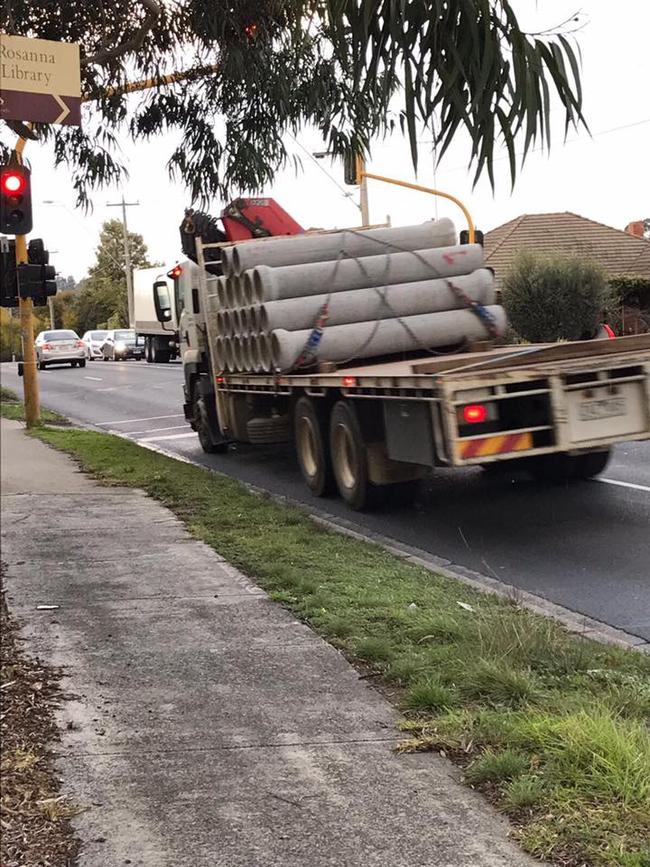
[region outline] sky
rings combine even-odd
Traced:
[[[550,154],[531,152],[512,190],[506,156],[496,163],[496,188],[493,192],[486,177],[472,189],[472,173],[467,171],[467,141],[460,135],[434,171],[434,158],[424,133],[418,174],[413,173],[407,141],[400,134],[374,144],[367,170],[451,192],[466,204],[477,227],[486,231],[524,213],[569,211],[623,230],[628,222],[650,216],[650,95],[647,46],[650,29],[650,0],[579,0],[511,0],[524,29],[537,31],[552,27],[578,11],[581,28],[575,35],[582,52],[584,113],[591,130],[570,131],[565,144],[561,106],[551,114],[555,131]],[[183,187],[170,181],[165,165],[174,145],[163,140],[135,144],[124,138],[122,146],[130,174],[122,188],[107,188],[94,192],[92,213],[75,210],[74,193],[66,168],[54,169],[50,148],[30,142],[25,152],[33,171],[34,237],[42,237],[53,254],[50,260],[61,274],[82,278],[93,261],[102,221],[120,216],[120,209],[106,205],[122,198],[140,204],[127,208],[128,229],[142,234],[153,259],[171,265],[181,257],[178,229],[185,208],[191,204]],[[298,175],[293,168],[282,171],[264,195],[272,196],[304,226],[329,228],[360,225],[357,189],[343,188],[343,165],[309,157],[310,153],[325,149],[318,133],[307,129],[295,140],[287,138],[288,149],[302,157],[303,169]],[[369,181],[370,222],[382,223],[389,217],[393,225],[407,225],[435,217],[451,217],[459,229],[464,227],[463,215],[451,202]],[[215,201],[210,211],[218,215],[224,203]]]

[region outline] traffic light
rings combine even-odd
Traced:
[[[6,238],[0,238],[0,306],[9,308],[18,307],[18,287],[16,267],[15,240]]]
[[[22,165],[1,165],[0,170],[0,232],[13,235],[21,235],[28,234],[32,229],[31,174],[28,168]]]
[[[361,184],[362,178],[361,179],[362,162],[361,158],[355,153],[347,153],[344,157],[344,181],[346,185],[357,186]]]
[[[474,234],[474,243],[484,246],[484,234],[481,230],[475,229]],[[460,244],[464,245],[469,243],[469,230],[462,230],[460,233]]]

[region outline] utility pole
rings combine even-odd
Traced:
[[[126,278],[128,309],[129,327],[134,328],[134,305],[133,286],[131,264],[130,247],[127,222],[126,208],[130,206],[138,206],[140,202],[126,203],[123,195],[120,203],[107,203],[107,207],[121,207],[122,211],[123,238]]]

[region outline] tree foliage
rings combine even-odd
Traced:
[[[610,302],[611,292],[605,272],[596,263],[578,258],[558,256],[546,257],[524,252],[519,255],[504,276],[502,298],[509,322],[519,336],[530,342],[552,342],[560,340],[578,340],[594,337]]]
[[[38,134],[53,141],[57,162],[71,165],[79,199],[84,204],[93,185],[118,181],[123,172],[115,147],[118,130],[126,129],[135,141],[164,135],[179,143],[169,154],[168,170],[188,186],[193,200],[203,204],[217,193],[226,199],[234,191],[260,191],[288,159],[284,136],[307,124],[315,125],[333,153],[367,152],[371,139],[401,125],[410,140],[413,162],[417,166],[419,125],[427,125],[442,154],[461,128],[469,134],[476,179],[486,170],[493,183],[494,156],[502,143],[507,148],[513,182],[518,169],[514,142],[522,141],[524,155],[534,143],[550,143],[549,112],[554,99],[564,108],[566,127],[582,122],[578,55],[565,33],[529,34],[522,31],[509,0],[270,0],[169,0],[116,0],[74,4],[61,0],[5,0],[3,28],[12,33],[80,43],[84,93],[93,98],[81,129],[41,126]],[[125,96],[127,82],[190,70],[179,82]]]
[[[123,327],[128,325],[128,308],[122,222],[116,219],[107,221],[103,224],[97,249],[95,263],[90,267],[87,278],[81,281],[75,295],[76,328],[80,334],[90,329],[106,324],[110,327]],[[149,262],[147,248],[140,234],[129,232],[129,245],[132,268],[146,268],[153,264]]]

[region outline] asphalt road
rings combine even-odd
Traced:
[[[180,364],[148,365],[142,362],[91,363],[85,369],[51,368],[40,374],[42,404],[72,418],[124,434],[280,494],[308,502],[313,508],[424,550],[461,567],[489,575],[650,641],[650,442],[621,445],[601,479],[560,486],[540,486],[523,475],[484,473],[480,470],[440,471],[424,483],[414,506],[388,504],[372,514],[351,513],[338,499],[314,500],[304,487],[291,447],[233,447],[228,455],[205,455],[182,415],[182,372]],[[2,364],[0,372],[2,384],[21,392],[21,383],[14,364]]]

